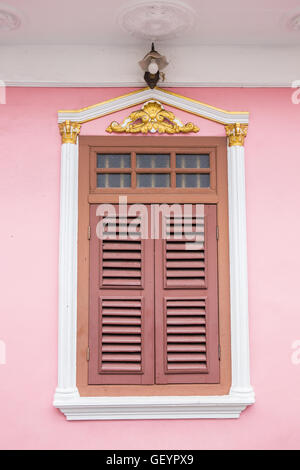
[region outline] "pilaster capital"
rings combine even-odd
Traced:
[[[248,131],[248,124],[244,124],[237,123],[233,124],[225,125],[226,134],[228,138],[229,146],[229,147],[234,146],[244,146],[244,141]]]
[[[67,143],[76,144],[77,142],[77,138],[80,132],[81,126],[81,124],[77,122],[73,122],[68,120],[67,121],[60,123],[59,126],[60,133],[62,137],[62,142],[63,144]]]

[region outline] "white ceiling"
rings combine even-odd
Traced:
[[[131,0],[85,0],[80,2],[75,0],[9,0],[0,3],[0,8],[12,8],[21,19],[22,23],[20,28],[14,31],[6,32],[0,32],[0,45],[72,45],[125,46],[144,43],[121,30],[117,22],[118,12]],[[181,0],[196,10],[195,27],[175,39],[166,41],[166,45],[272,45],[300,45],[300,31],[292,31],[288,28],[287,24],[291,18],[300,13],[300,0]]]
[[[133,3],[140,5],[147,0],[6,0],[0,1],[0,30],[1,26],[1,10],[9,10],[20,18],[21,26],[14,30],[0,33],[0,82],[12,86],[116,86],[137,87],[144,86],[143,74],[137,63],[150,48],[150,39],[137,39],[121,28],[118,21],[121,11]],[[300,0],[151,0],[151,4],[160,1],[164,6],[169,2],[181,2],[194,10],[194,27],[187,27],[179,36],[155,42],[156,48],[168,58],[169,65],[166,69],[166,82],[161,86],[279,86],[290,87],[295,80],[300,80],[300,30],[294,31],[288,26],[291,19],[300,14]],[[166,15],[164,31],[184,18],[183,14],[173,16],[169,6]],[[142,18],[136,13],[128,18],[140,27]]]

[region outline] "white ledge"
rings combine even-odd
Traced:
[[[188,419],[207,418],[211,419],[222,418],[239,418],[240,414],[247,406],[252,405],[255,401],[255,395],[250,389],[248,392],[239,394],[233,393],[223,396],[214,396],[164,397],[103,397],[99,398],[91,397],[86,398],[82,397],[76,398],[67,402],[56,397],[54,402],[54,406],[59,409],[66,416],[67,420],[117,420],[140,419]]]

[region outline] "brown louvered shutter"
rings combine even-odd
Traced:
[[[205,204],[202,219],[196,223],[196,212],[195,205],[189,220],[185,220],[185,225],[190,227],[191,233],[197,231],[198,239],[197,243],[190,244],[186,238],[177,239],[178,231],[181,230],[180,220],[171,214],[166,221],[167,232],[170,237],[166,240],[160,239],[155,241],[155,300],[156,346],[156,384],[171,383],[219,383],[219,361],[217,267],[216,212],[216,206]]]
[[[103,218],[96,215],[98,205],[91,205],[90,213],[91,227],[90,260],[90,300],[89,333],[90,356],[89,367],[89,384],[154,384],[154,289],[153,285],[154,271],[153,255],[154,249],[154,241],[142,239],[138,220],[135,225],[132,217],[125,218],[119,214],[119,207],[115,206],[117,217],[104,226],[98,225],[98,230],[104,230],[106,234],[113,233],[115,221],[116,223],[116,239],[99,239],[96,234],[97,225]],[[129,226],[134,238],[123,236]]]

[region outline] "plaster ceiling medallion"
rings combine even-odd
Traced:
[[[6,32],[11,31],[17,29],[21,25],[21,21],[19,17],[14,13],[10,11],[3,9],[0,6],[0,32]]]
[[[139,38],[150,40],[158,40],[174,38],[184,31],[190,30],[193,26],[196,13],[188,6],[177,0],[156,0],[152,1],[146,0],[132,3],[121,11],[118,18],[120,26],[126,31]]]

